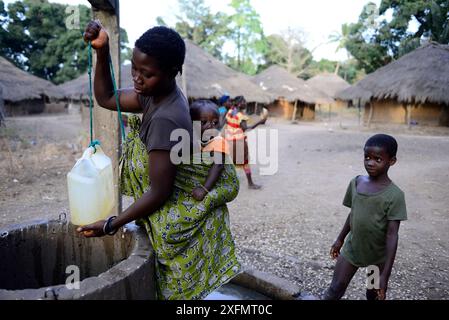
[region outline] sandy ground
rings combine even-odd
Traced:
[[[391,170],[391,177],[406,194],[409,220],[401,225],[398,253],[388,292],[389,299],[449,299],[449,128],[415,128],[408,130],[401,126],[388,126],[367,128],[332,126],[321,123],[304,123],[294,124],[271,120],[265,128],[279,130],[279,166],[276,174],[261,176],[257,165],[253,166],[255,179],[264,188],[258,191],[248,190],[243,172],[239,172],[241,179],[241,191],[237,199],[229,205],[239,255],[243,263],[257,269],[275,274],[299,285],[302,291],[318,294],[330,284],[334,263],[327,254],[349,211],[340,204],[349,180],[359,174],[364,174],[362,148],[364,142],[372,133],[380,131],[394,134],[399,142],[398,163]],[[66,183],[66,175],[82,152],[81,145],[87,136],[78,115],[63,115],[14,118],[7,121],[7,127],[0,130],[0,228],[11,224],[41,218],[57,218],[59,213],[68,210]],[[364,299],[365,274],[360,270],[349,287],[345,299]]]

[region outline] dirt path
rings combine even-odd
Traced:
[[[332,274],[333,263],[328,257],[328,252],[349,211],[340,204],[349,180],[356,175],[364,174],[362,148],[364,142],[374,130],[344,130],[337,127],[331,132],[322,123],[293,125],[288,123],[270,121],[268,128],[279,130],[279,171],[273,176],[255,176],[255,180],[265,187],[259,191],[247,190],[245,177],[241,171],[241,192],[236,200],[230,204],[231,219],[240,257],[245,264],[290,280],[296,283],[305,291],[317,294],[329,284]],[[449,174],[449,130],[444,129],[407,132],[404,128],[394,127],[382,130],[394,133],[399,143],[398,164],[391,169],[391,178],[405,191],[409,220],[401,225],[398,254],[390,284],[389,299],[449,299]],[[60,212],[67,209],[66,175],[81,153],[81,139],[85,139],[87,130],[82,129],[79,116],[47,116],[40,117],[8,119],[8,131],[2,131],[0,139],[0,227],[10,224],[40,218],[56,218]],[[359,270],[347,293],[346,298],[364,299],[364,276]],[[9,149],[5,143],[5,136],[9,142]]]

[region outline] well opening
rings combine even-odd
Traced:
[[[2,232],[0,236],[0,289],[13,290],[32,289],[65,284],[67,277],[74,273],[74,266],[78,268],[81,281],[87,278],[99,275],[129,257],[133,248],[132,233],[122,233],[112,237],[92,238],[88,239],[78,234],[73,225],[54,221],[16,228]]]

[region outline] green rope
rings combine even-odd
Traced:
[[[89,99],[90,119],[90,144],[94,143],[93,142],[93,100],[92,79],[92,46],[90,40],[88,43],[88,66],[89,86]]]
[[[96,152],[96,148],[97,144],[99,147],[101,144],[99,140],[94,140],[90,143],[89,147],[93,147],[94,151],[94,153]]]
[[[89,87],[89,97],[90,119],[90,143],[89,147],[93,147],[96,153],[95,146],[101,143],[97,140],[93,140],[93,101],[92,78],[92,46],[90,41],[88,44],[88,65]],[[122,141],[125,141],[126,138],[124,125],[120,108],[119,98],[115,76],[111,55],[109,53],[109,63],[111,76],[113,84],[113,88],[118,112],[118,118],[120,125],[122,137]]]

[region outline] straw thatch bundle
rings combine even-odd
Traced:
[[[0,85],[3,89],[3,99],[6,101],[16,102],[24,100],[36,99],[40,99],[44,96],[58,99],[63,97],[63,95],[57,87],[50,82],[30,74],[18,68],[4,58],[0,56]]]
[[[339,93],[337,96],[342,99],[346,99],[368,101],[372,99],[383,100],[392,99],[402,103],[409,104],[432,103],[449,105],[449,46],[435,43],[430,43],[421,47],[367,76],[354,86]]]
[[[252,77],[252,81],[259,86],[265,91],[270,93],[277,98],[283,98],[291,102],[298,100],[308,104],[325,103],[332,103],[333,101],[331,98],[322,92],[318,91],[310,86],[303,80],[298,78],[291,74],[286,70],[279,66],[273,65],[256,76]]]
[[[336,98],[337,93],[346,89],[350,87],[350,84],[343,79],[339,76],[333,73],[323,73],[317,75],[306,81],[307,84],[333,98]]]

